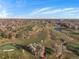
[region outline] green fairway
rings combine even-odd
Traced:
[[[45,32],[39,32],[36,36],[32,37],[29,39],[23,39],[21,42],[20,40],[16,43],[23,44],[27,45],[33,43],[38,43],[42,40],[45,40],[47,36],[47,32],[43,31]]]
[[[79,32],[73,32],[70,34],[79,35]]]
[[[0,49],[15,49],[17,48],[13,45],[11,44],[8,44],[0,46]]]

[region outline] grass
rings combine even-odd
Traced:
[[[42,40],[45,40],[47,36],[47,35],[46,31],[42,31],[44,32],[40,32],[35,36],[31,37],[30,39],[26,39],[20,40],[16,43],[23,44],[28,45],[29,44],[34,43],[38,43]]]
[[[15,45],[9,44],[6,45],[0,46],[0,59],[35,59],[33,55],[27,51],[24,50],[23,52],[23,49],[17,49]],[[2,50],[5,50],[6,48],[7,50],[10,49],[16,49],[12,51],[6,51],[6,52]]]
[[[71,51],[77,55],[79,55],[79,44],[78,44],[71,43],[67,45],[67,49]]]
[[[8,44],[0,46],[0,49],[16,49],[16,47],[15,46],[10,44]]]
[[[72,34],[79,35],[79,32],[72,32],[74,33],[70,33]]]
[[[10,52],[4,52],[0,50],[0,59],[9,59],[9,57],[12,59],[20,59],[18,58],[23,59],[35,59],[34,55],[33,55],[27,51],[22,52],[24,51],[20,50],[18,50],[14,45],[8,44],[6,45],[4,45],[0,46],[0,49],[3,49],[1,50],[6,49],[16,49],[14,51]],[[46,40],[47,36],[47,32],[45,31],[41,31],[43,32],[38,32],[36,36],[31,37],[30,39],[26,39],[16,40],[17,42],[15,43],[19,44],[26,45],[33,43],[38,43],[42,40]],[[21,33],[19,32],[26,30],[24,31],[31,30],[31,27],[28,28],[30,29],[24,28],[16,32],[19,33]]]
[[[44,44],[47,48],[46,49],[47,54],[48,52],[47,56],[47,59],[53,59],[51,58],[56,59],[58,59],[53,55],[54,54],[50,52],[52,52],[51,47],[52,49],[51,43],[52,45],[52,40],[48,38],[48,33],[45,31],[41,31],[43,32],[38,32],[36,36],[34,36],[29,39],[25,38],[27,39],[22,39],[16,40],[17,42],[16,41],[17,44],[26,45],[34,43],[40,43],[41,40],[44,40],[45,41]],[[24,49],[17,49],[14,45],[10,44],[5,45],[1,46],[0,45],[0,49],[16,49],[12,52],[4,52],[0,50],[0,59],[10,59],[8,58],[13,59],[35,59],[34,55],[33,55],[27,51],[24,50],[24,53],[23,50]],[[52,28],[53,32],[52,30],[53,33],[56,37],[56,39],[59,39],[64,37],[66,35],[64,35],[60,32],[58,32],[53,29]],[[79,51],[79,44],[70,44],[66,47],[69,47],[70,50],[74,49],[72,50],[77,50],[78,53]],[[28,26],[25,28],[23,28],[16,33],[20,33],[21,31],[21,33],[25,31],[31,30],[31,28],[30,26],[28,30],[27,28]],[[72,59],[73,57],[73,55],[67,54],[64,59],[68,59]],[[77,59],[78,59],[78,58],[77,57]],[[72,57],[72,58],[71,58],[71,57]]]
[[[23,52],[19,50],[14,50],[16,51],[9,52],[5,52],[1,51],[0,54],[0,59],[34,59],[34,56],[29,53],[25,51],[23,54]]]

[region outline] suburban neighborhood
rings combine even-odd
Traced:
[[[0,52],[1,50],[0,55],[0,59],[28,59],[26,58],[31,59],[53,59],[51,58],[58,59],[56,58],[61,59],[69,58],[73,59],[77,59],[79,58],[78,54],[79,56],[79,21],[77,20],[73,21],[75,20],[65,20],[65,19],[61,21],[62,20],[56,19],[32,19],[34,20],[28,19],[0,19]]]

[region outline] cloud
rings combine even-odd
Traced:
[[[79,13],[79,8],[56,8],[48,7],[44,7],[46,8],[37,9],[33,11],[29,14],[29,17],[47,17],[52,18],[53,17],[62,18],[67,17],[65,18],[69,17],[68,18],[70,17],[71,19],[71,17],[74,18],[75,18],[76,14],[78,18],[79,16],[78,17]]]
[[[4,8],[0,3],[0,18],[5,18],[10,16],[10,13],[6,10],[8,9]]]
[[[52,8],[50,7],[44,7],[46,8],[37,9],[31,12],[30,15],[34,15],[39,13],[44,12]]]
[[[0,5],[0,8],[2,8],[2,5]]]
[[[59,9],[47,8],[43,8],[41,9],[40,9],[31,13],[31,14],[35,15],[33,14],[53,14],[61,12],[65,13],[63,12],[68,12],[74,10],[74,8],[69,8]]]
[[[8,17],[9,14],[8,14],[6,10],[2,10],[1,12],[0,10],[0,16],[1,18],[5,18]]]

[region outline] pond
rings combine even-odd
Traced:
[[[58,28],[60,27],[54,29],[57,31],[62,32],[62,28]]]
[[[71,34],[79,35],[79,32],[74,32]]]

